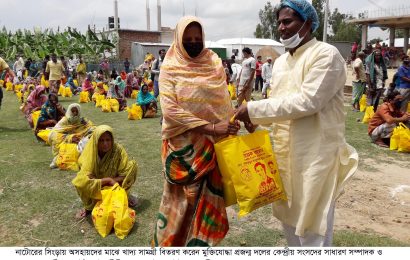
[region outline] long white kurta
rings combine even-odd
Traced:
[[[293,56],[287,52],[279,57],[274,63],[271,84],[271,90],[269,99],[248,103],[247,107],[251,121],[255,124],[272,124],[274,140],[274,149],[285,190],[288,197],[288,202],[279,201],[273,204],[273,214],[281,221],[296,228],[295,235],[302,236],[306,230],[324,236],[327,228],[327,216],[331,203],[341,194],[345,181],[353,175],[357,168],[358,162],[358,155],[354,148],[347,144],[345,140],[345,116],[343,100],[343,90],[346,79],[346,69],[344,60],[336,48],[328,44],[313,39],[297,49]]]

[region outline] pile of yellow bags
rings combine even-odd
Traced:
[[[73,94],[70,87],[65,87],[64,91],[62,95],[64,97],[72,97]]]
[[[128,208],[128,199],[126,191],[117,183],[112,187],[108,187],[104,188],[101,192],[102,200],[97,202],[92,212],[92,219],[94,224],[97,231],[102,237],[106,237],[111,231],[113,227],[114,228],[116,236],[121,239],[124,239],[128,234],[132,228],[135,222],[135,210]]]
[[[359,101],[360,111],[363,112],[366,110],[367,102],[367,97],[364,93]]]
[[[133,106],[127,108],[128,114],[128,119],[131,120],[140,120],[142,119],[143,111],[141,107],[135,104],[131,105]]]
[[[63,142],[59,145],[59,153],[57,157],[56,164],[60,170],[66,170],[79,171],[79,166],[77,162],[78,161],[79,153],[77,149],[77,144],[73,143],[69,143]]]
[[[105,113],[111,112],[111,107],[110,100],[108,99],[105,99],[101,100],[101,106],[102,112],[107,112]]]
[[[6,85],[6,91],[13,91],[13,83],[11,82],[7,82]]]
[[[373,116],[374,114],[374,110],[373,106],[367,106],[365,110],[365,112],[364,116],[362,120],[362,123],[368,124],[370,120]]]
[[[117,99],[109,99],[111,110],[113,112],[119,112],[119,101],[118,103]]]
[[[214,145],[219,168],[222,175],[224,187],[224,196],[226,207],[238,203],[240,210],[238,216],[242,217],[254,210],[258,208],[278,200],[287,200],[279,173],[275,157],[272,148],[268,131],[258,131],[254,133],[242,136],[228,137],[220,141]]]
[[[40,130],[37,135],[40,138],[46,142],[46,144],[50,144],[49,143],[48,139],[51,132],[51,129],[46,129],[44,130]]]
[[[228,90],[230,95],[231,100],[236,100],[237,98],[236,93],[236,89],[234,85],[233,84],[229,84],[228,86]]]
[[[397,150],[400,152],[410,152],[410,130],[405,124],[401,123],[400,123],[393,131],[392,135],[390,139],[390,150]]]
[[[95,103],[96,101],[95,106],[97,107],[101,107],[102,105],[102,103],[101,103],[104,99],[105,101],[105,97],[104,95],[96,94],[95,95]]]
[[[81,103],[85,103],[90,102],[89,94],[88,91],[81,91],[80,93],[80,97],[79,102]]]

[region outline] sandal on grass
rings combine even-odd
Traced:
[[[132,208],[137,206],[138,204],[138,199],[137,197],[133,195],[129,195],[128,200],[128,206]]]

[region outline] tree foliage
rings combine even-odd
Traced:
[[[64,32],[55,32],[51,29],[47,29],[43,31],[36,29],[33,32],[29,30],[18,30],[13,34],[3,27],[0,33],[0,56],[8,60],[14,59],[17,54],[21,54],[27,58],[31,58],[34,60],[39,60],[52,53],[55,53],[59,56],[70,56],[74,54],[81,55],[89,61],[95,61],[99,59],[104,52],[109,51],[116,47],[103,35],[100,40],[93,31],[89,30],[84,34],[81,33],[75,29],[68,27]]]
[[[277,24],[276,13],[279,9],[279,5],[272,6],[271,2],[267,2],[264,7],[263,9],[260,9],[259,14],[260,23],[258,23],[256,27],[256,31],[254,32],[254,36],[257,38],[265,38],[274,39],[278,41],[280,36],[279,36],[277,28]]]
[[[359,25],[347,23],[347,20],[353,18],[352,16],[342,13],[336,8],[329,15],[328,22],[331,28],[328,32],[328,38],[332,41],[341,41],[360,42],[361,36],[361,29]],[[255,38],[274,38],[275,40],[279,40],[279,35],[277,26],[276,13],[279,8],[279,4],[274,6],[269,2],[266,3],[263,9],[260,9],[259,16],[260,21],[257,25],[254,34]],[[312,0],[312,4],[317,12],[319,20],[319,27],[313,34],[314,37],[321,40],[323,39],[324,22],[325,0]],[[358,17],[363,17],[362,13]]]

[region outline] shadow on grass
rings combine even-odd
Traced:
[[[131,208],[135,210],[137,214],[143,212],[151,207],[152,202],[146,199],[143,199],[139,197],[138,200],[139,201],[137,206],[133,207],[134,208]]]
[[[13,128],[4,127],[0,127],[0,132],[9,133],[24,132],[31,132],[32,130],[28,128],[21,129]]]

